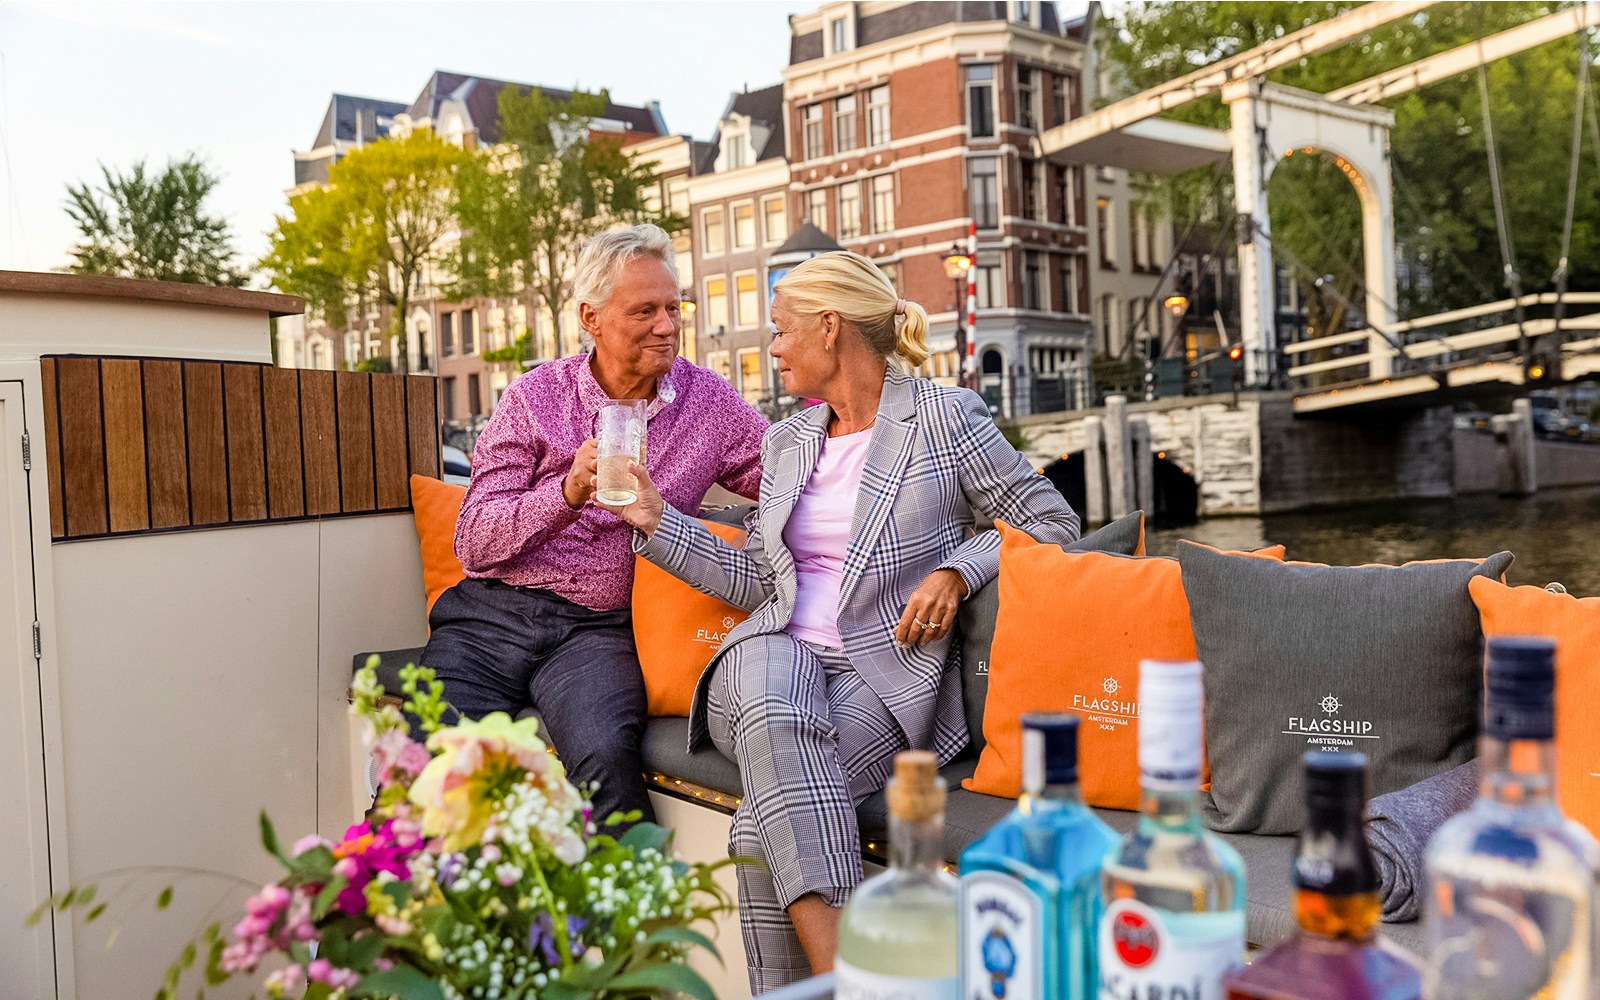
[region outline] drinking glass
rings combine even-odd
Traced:
[[[627,471],[629,463],[636,462],[642,466],[645,460],[644,448],[646,423],[644,401],[611,401],[600,408],[597,419],[598,455],[596,501],[607,506],[624,507],[637,501],[637,477]]]

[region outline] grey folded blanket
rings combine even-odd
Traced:
[[[1379,871],[1382,906],[1381,919],[1386,922],[1414,921],[1420,916],[1424,877],[1424,853],[1429,840],[1446,820],[1470,806],[1479,794],[1480,772],[1476,759],[1421,781],[1407,788],[1375,797],[1369,803],[1366,815],[1366,832]]]

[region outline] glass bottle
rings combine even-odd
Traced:
[[[1379,873],[1365,835],[1366,757],[1358,753],[1310,751],[1304,755],[1307,821],[1299,837],[1292,874],[1298,932],[1226,979],[1227,1000],[1418,1000],[1421,994],[1421,967],[1414,957],[1376,936],[1381,909]]]
[[[1537,637],[1501,637],[1488,640],[1484,723],[1480,735],[1481,792],[1473,807],[1445,822],[1426,849],[1426,928],[1430,948],[1426,972],[1428,995],[1439,1000],[1525,1000],[1588,1000],[1598,995],[1594,982],[1594,916],[1597,849],[1593,837],[1563,815],[1555,799],[1554,746],[1554,642]],[[1567,711],[1592,711],[1594,706],[1563,706]]]
[[[840,916],[834,995],[843,1000],[958,1000],[958,883],[943,867],[945,783],[938,775],[937,757],[927,751],[907,751],[895,756],[895,773],[888,786],[890,867],[859,885]]]
[[[1105,1000],[1180,996],[1205,1000],[1221,997],[1222,976],[1243,962],[1245,938],[1245,870],[1238,852],[1202,827],[1197,797],[1201,772],[1202,666],[1195,661],[1176,663],[1145,661],[1140,664],[1139,757],[1142,789],[1141,815],[1134,830],[1124,836],[1105,861],[1101,877],[1105,910],[1099,921],[1098,948],[1100,995]]]
[[[962,853],[962,1000],[1056,1000],[1089,996],[1095,983],[1093,933],[1099,907],[1098,874],[1101,861],[1116,839],[1115,833],[1084,804],[1079,787],[1077,762],[1079,718],[1073,715],[1031,714],[1023,715],[1023,792],[1015,809]]]

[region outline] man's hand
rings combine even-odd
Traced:
[[[646,536],[651,536],[659,525],[663,515],[664,502],[644,467],[636,462],[630,462],[628,471],[635,476],[637,481],[637,496],[634,503],[619,508],[599,503],[602,508],[611,512]]]
[[[563,496],[568,506],[576,510],[584,506],[594,494],[596,485],[598,444],[596,439],[586,440],[576,454],[571,469],[563,481],[562,488]]]
[[[922,644],[946,638],[953,628],[959,603],[967,595],[967,587],[959,573],[950,569],[939,569],[930,574],[910,597],[905,610],[895,630],[895,640],[902,645]]]

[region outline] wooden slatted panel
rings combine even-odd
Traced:
[[[142,380],[140,361],[128,359],[104,359],[101,366],[106,456],[106,483],[109,511],[109,530],[113,532],[140,531],[150,527],[150,500],[148,488]]]
[[[342,509],[345,513],[375,510],[375,500],[371,386],[371,376],[366,372],[340,371],[335,374]]]
[[[65,531],[72,535],[103,534],[108,530],[104,436],[99,360],[94,358],[59,358],[57,365],[65,523]]]
[[[150,499],[150,522],[153,529],[182,528],[191,524],[184,389],[183,362],[148,360],[143,363],[144,414],[145,418]]]
[[[378,509],[403,509],[409,506],[409,456],[407,440],[409,430],[405,396],[406,385],[403,377],[384,374],[373,376],[371,383],[375,470],[375,488]]]
[[[230,520],[226,431],[223,408],[222,364],[188,362],[184,364],[186,415],[192,520],[195,525],[221,524]]]
[[[305,512],[305,489],[298,373],[293,370],[270,367],[262,371],[264,424],[268,494],[268,516],[275,519],[302,517]]]
[[[440,460],[439,420],[437,414],[437,380],[434,376],[408,375],[406,386],[407,416],[409,428],[410,472],[437,478],[441,475]]]
[[[261,366],[252,364],[225,364],[223,373],[230,498],[230,521],[263,521],[268,515],[266,470],[261,389]]]
[[[300,372],[301,414],[307,515],[335,514],[341,511],[338,437],[335,404],[334,373],[320,370],[305,370]]]
[[[65,535],[63,486],[59,436],[59,410],[57,400],[57,374],[56,363],[53,358],[41,359],[42,397],[45,426],[42,434],[47,459],[51,533],[52,538],[59,539]]]

